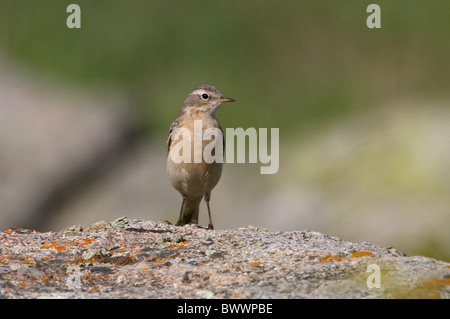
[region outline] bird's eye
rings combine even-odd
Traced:
[[[209,95],[205,93],[204,93],[201,95],[202,99],[207,100],[209,97]]]

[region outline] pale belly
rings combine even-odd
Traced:
[[[192,121],[185,123],[185,127],[189,133],[190,139],[180,138],[176,135],[172,137],[172,143],[173,155],[170,151],[167,158],[167,168],[170,182],[181,194],[192,196],[202,196],[211,191],[217,184],[221,176],[223,165],[223,136],[218,124],[217,120],[210,118],[204,118],[202,124],[202,130],[195,130]],[[205,130],[214,128],[219,135],[212,137],[205,137]],[[171,160],[174,155],[175,161]]]
[[[211,164],[203,163],[174,163],[169,156],[167,160],[167,167],[169,174],[169,179],[174,188],[183,195],[202,196],[211,191],[216,186],[220,179],[222,171],[223,165],[222,163],[209,163]]]

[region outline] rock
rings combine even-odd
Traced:
[[[268,231],[268,229],[264,228],[257,227],[252,225],[248,225],[247,228],[250,230],[259,231],[261,232]]]
[[[111,225],[109,222],[103,221],[99,221],[86,228],[86,229],[83,231],[88,233],[91,232],[97,232],[97,231],[105,229],[111,227]]]
[[[104,248],[99,248],[101,249],[90,249],[86,251],[82,254],[82,258],[86,260],[93,260],[91,259],[96,258],[101,257],[99,258],[105,257],[109,257],[111,254],[108,250]]]
[[[110,226],[114,228],[121,228],[125,227],[128,223],[128,218],[124,216],[116,219],[110,223]]]
[[[75,236],[70,232],[40,232],[23,229],[10,229],[0,232],[0,295],[4,298],[275,298],[450,298],[450,264],[430,258],[418,256],[407,256],[391,247],[382,247],[367,243],[354,243],[314,231],[299,231],[279,232],[261,231],[256,228],[243,228],[223,230],[207,230],[194,225],[179,227],[159,222],[143,220],[121,219],[120,227],[105,227]],[[118,224],[113,221],[109,225]]]
[[[196,292],[196,297],[200,299],[210,299],[214,297],[214,294],[212,292],[205,290],[201,290]]]
[[[61,231],[64,233],[81,233],[83,231],[83,227],[80,225],[73,225],[68,227]]]

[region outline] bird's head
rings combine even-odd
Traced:
[[[193,89],[188,95],[185,100],[183,104],[183,110],[189,109],[198,111],[203,112],[209,112],[213,116],[221,104],[228,102],[235,102],[235,100],[231,98],[226,97],[216,88],[212,86],[208,85],[202,85]]]

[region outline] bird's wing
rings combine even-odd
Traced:
[[[178,117],[172,122],[168,135],[167,144],[167,154],[169,153],[172,141],[172,134],[175,129],[175,128],[179,127],[180,119],[182,118]]]
[[[169,130],[167,142],[167,155],[170,151],[170,149],[172,141],[172,134],[175,129],[175,128],[179,127],[179,125],[181,121],[181,117],[177,117],[173,122]],[[224,134],[219,122],[217,121],[218,126],[222,133],[223,143],[223,155],[225,152],[225,138]]]

